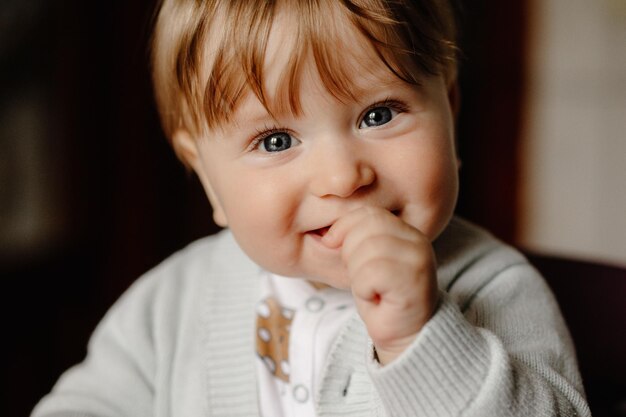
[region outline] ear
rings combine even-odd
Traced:
[[[455,75],[451,80],[447,81],[448,99],[454,120],[456,122],[460,110],[461,100],[461,94],[458,79]]]
[[[456,124],[460,110],[461,102],[461,94],[458,79],[455,74],[447,81],[447,85],[448,99],[454,123]],[[458,146],[455,146],[457,154],[457,169],[460,169],[462,165],[462,162],[458,153]]]
[[[197,139],[194,139],[188,131],[183,129],[179,129],[173,134],[172,139],[174,149],[177,154],[185,164],[192,168],[198,177],[203,187],[213,209],[213,218],[215,223],[219,226],[226,227],[228,223],[223,209],[217,197],[209,180],[208,172],[199,152]]]

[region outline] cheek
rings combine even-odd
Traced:
[[[431,137],[419,143],[429,143],[429,146],[420,146],[411,150],[412,160],[404,163],[405,171],[396,179],[403,184],[403,189],[409,204],[418,210],[420,221],[415,226],[432,239],[438,235],[449,221],[456,205],[458,190],[458,177],[456,160],[453,149],[445,143],[446,136],[442,136],[438,142],[435,135],[435,140]]]
[[[297,193],[293,185],[287,181],[283,181],[281,177],[264,175],[257,172],[253,175],[240,174],[227,181],[222,181],[218,194],[230,227],[233,232],[241,236],[245,236],[252,241],[261,241],[284,236],[291,229],[292,221],[298,208],[298,202]]]
[[[276,230],[280,223],[281,215],[277,200],[272,198],[270,194],[260,192],[260,190],[248,191],[244,190],[240,192],[235,192],[229,197],[222,200],[224,210],[229,226],[235,233],[242,234],[246,234],[258,237],[265,235],[270,230]]]
[[[274,202],[260,198],[249,198],[239,206],[226,208],[229,227],[239,245],[248,256],[259,265],[265,269],[278,273],[280,267],[288,263],[292,256],[293,246],[288,234],[288,230],[285,226],[284,216],[281,216]]]
[[[455,159],[451,157],[449,158],[443,158],[437,166],[432,169],[431,174],[426,187],[428,191],[428,201],[430,213],[430,220],[427,234],[432,240],[439,234],[447,224],[452,216],[456,205],[458,193],[458,173]]]
[[[267,212],[273,198],[274,188],[271,180],[255,174],[249,170],[244,168],[229,169],[216,167],[217,169],[211,175],[212,183],[218,199],[224,210],[229,222],[241,222],[247,219],[252,221],[263,214]]]

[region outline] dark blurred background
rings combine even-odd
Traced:
[[[88,1],[1,0],[0,5],[0,234],[0,273],[3,285],[4,344],[9,349],[2,369],[1,416],[26,416],[40,397],[49,391],[61,372],[84,357],[87,338],[106,310],[136,277],[190,241],[216,231],[201,187],[176,159],[160,129],[152,97],[147,52],[154,0],[94,2]],[[517,223],[519,170],[516,155],[519,144],[524,102],[527,13],[526,1],[473,0],[464,5],[461,72],[462,108],[459,120],[462,190],[457,212],[490,229],[505,241],[515,242]]]

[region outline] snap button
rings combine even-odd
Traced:
[[[301,403],[305,403],[308,399],[309,397],[309,393],[308,389],[304,386],[300,384],[300,385],[295,386],[293,390],[293,396],[295,400]]]
[[[314,296],[315,297],[312,297],[307,300],[305,305],[308,311],[313,312],[319,312],[324,306],[325,305],[324,300],[318,297]]]

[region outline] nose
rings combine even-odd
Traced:
[[[310,183],[311,192],[318,197],[334,196],[344,198],[349,197],[357,191],[374,183],[376,177],[374,168],[368,159],[351,146],[344,146],[339,145],[326,147],[325,151],[317,154],[313,161],[313,173]]]

